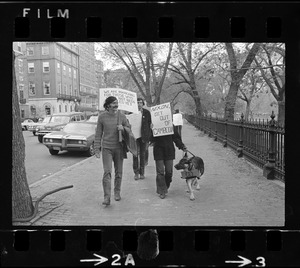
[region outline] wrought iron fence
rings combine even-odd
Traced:
[[[285,133],[284,126],[280,126],[276,120],[273,111],[270,120],[244,120],[243,113],[239,120],[229,121],[226,119],[209,116],[198,117],[194,115],[184,115],[186,120],[205,133],[216,141],[222,142],[224,147],[228,146],[237,151],[238,158],[244,156],[245,158],[263,169],[263,175],[269,179],[278,179],[284,181],[285,175],[285,162],[284,139]]]

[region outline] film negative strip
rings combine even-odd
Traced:
[[[297,128],[298,116],[300,40],[300,2],[214,2],[103,3],[67,3],[63,2],[45,3],[0,3],[2,83],[4,95],[1,107],[3,116],[12,111],[12,157],[6,157],[11,147],[4,151],[5,167],[12,167],[1,180],[0,263],[2,267],[28,266],[32,267],[51,266],[190,266],[245,267],[300,266],[299,198],[298,141]],[[205,165],[204,179],[200,179],[201,189],[187,196],[185,182],[176,178],[181,174],[174,169],[172,183],[167,196],[162,195],[157,184],[159,169],[150,146],[149,163],[145,168],[146,179],[135,180],[130,153],[124,161],[121,200],[111,199],[109,206],[103,206],[102,163],[97,157],[81,158],[77,155],[55,157],[59,150],[51,147],[46,157],[44,143],[16,126],[22,118],[37,116],[42,108],[43,115],[78,111],[93,117],[95,102],[98,98],[97,88],[135,88],[134,92],[145,92],[144,99],[153,106],[168,102],[188,114],[189,101],[183,97],[176,100],[169,92],[174,89],[178,95],[186,90],[181,84],[189,84],[191,95],[195,99],[197,88],[191,88],[191,78],[197,73],[197,87],[206,87],[211,80],[211,92],[222,85],[227,94],[231,82],[243,73],[235,71],[237,67],[257,70],[253,73],[258,81],[244,82],[243,88],[255,84],[273,91],[278,106],[285,104],[284,128],[268,129],[266,125],[260,125],[259,133],[270,133],[265,138],[267,143],[281,148],[283,164],[275,163],[280,179],[267,166],[259,167],[242,162],[244,158],[258,163],[261,154],[270,164],[274,153],[269,147],[259,154],[252,154],[244,148],[252,145],[237,134],[237,143],[232,142],[234,150],[210,142],[209,136],[230,143],[226,136],[218,137],[217,122],[210,120],[205,130],[186,118],[187,126],[182,129],[182,140],[188,148],[187,153],[201,155]],[[256,47],[265,53],[255,65],[246,64]],[[213,66],[218,66],[219,80],[223,75],[223,84],[209,76]],[[269,81],[263,70],[273,66],[270,76],[279,78]],[[91,46],[99,55],[97,63],[89,54]],[[160,107],[159,115],[167,126],[167,116]],[[208,106],[216,100],[212,100],[205,106],[211,114],[217,106]],[[244,157],[233,157],[235,151],[244,152]],[[176,160],[181,159],[181,152],[176,152]],[[209,58],[204,58],[210,51],[215,51]],[[201,102],[192,105],[196,111]],[[277,138],[287,134],[288,138],[284,140]],[[200,59],[204,59],[207,67],[203,67]],[[118,96],[119,106],[122,100],[120,91]],[[133,100],[122,104],[132,106]],[[135,66],[136,59],[141,61],[139,66]],[[272,133],[277,133],[273,144]],[[17,162],[17,153],[23,161]],[[16,88],[18,100],[14,97],[14,92]],[[156,53],[156,65],[152,53]],[[208,90],[204,94],[214,96]],[[180,73],[185,68],[186,74]],[[166,133],[168,129],[159,130]]]

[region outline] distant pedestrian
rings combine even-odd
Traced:
[[[120,193],[121,189],[122,176],[123,168],[123,159],[124,157],[122,144],[119,140],[119,131],[123,132],[126,128],[130,129],[130,126],[126,117],[126,116],[118,111],[118,101],[116,97],[110,95],[105,101],[103,106],[106,111],[99,115],[96,129],[94,146],[95,148],[95,154],[97,158],[100,158],[100,149],[102,149],[102,157],[104,173],[102,182],[103,186],[104,194],[104,198],[103,205],[110,205],[111,191],[112,163],[114,163],[115,176],[114,185],[114,196],[116,201],[120,201],[121,199]]]
[[[175,129],[177,129],[178,134],[179,132],[180,137],[182,137],[182,132],[183,120],[182,115],[179,111],[179,109],[176,109],[174,114],[173,115],[173,123],[175,127]]]
[[[160,198],[164,199],[167,193],[170,186],[172,180],[173,170],[173,161],[175,158],[175,151],[174,142],[177,148],[186,152],[187,149],[182,140],[177,130],[173,125],[174,134],[167,135],[154,137],[152,136],[150,140],[153,144],[153,152],[156,168],[156,182],[157,192],[160,196]]]
[[[143,108],[144,104],[144,100],[141,98],[137,98],[138,110],[138,114],[134,114],[126,115],[132,127],[132,131],[136,139],[137,146],[138,152],[138,156],[133,156],[133,163],[134,179],[136,180],[145,178],[145,167],[148,161],[148,153],[149,141],[151,134],[152,129],[151,128],[151,114],[148,110]]]

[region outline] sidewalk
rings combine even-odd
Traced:
[[[185,121],[182,131],[183,141],[192,153],[202,157],[205,163],[205,171],[200,183],[201,187],[200,191],[194,190],[196,201],[190,201],[189,196],[186,192],[186,181],[180,178],[180,172],[173,168],[173,181],[166,198],[161,200],[156,193],[155,176],[155,164],[153,158],[152,146],[149,150],[149,164],[146,168],[146,179],[135,181],[132,166],[132,155],[128,152],[128,158],[124,160],[122,188],[121,193],[122,201],[116,202],[112,197],[110,207],[102,207],[103,196],[102,181],[102,159],[91,157],[66,169],[30,185],[31,194],[34,201],[45,193],[64,186],[73,185],[73,188],[60,191],[46,197],[40,203],[38,216],[29,223],[14,223],[15,226],[27,225],[40,226],[108,226],[134,225],[157,226],[284,226],[284,204],[285,196],[284,183],[277,181],[270,181],[263,177],[261,169],[251,164],[242,158],[238,158],[232,149],[223,147],[221,143],[215,141]],[[183,152],[176,148],[176,155],[175,164],[181,159]]]

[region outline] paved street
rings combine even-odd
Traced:
[[[23,131],[23,134],[25,142],[25,165],[27,178],[29,185],[37,181],[53,174],[59,171],[75,164],[88,157],[80,152],[68,152],[64,151],[55,156],[50,155],[48,148],[46,146],[39,142],[37,136],[35,136],[29,131]]]
[[[124,166],[121,196],[122,200],[117,202],[112,198],[110,207],[103,207],[101,204],[103,200],[102,177],[102,159],[88,158],[70,167],[30,185],[31,193],[34,201],[45,193],[63,186],[73,185],[73,188],[61,191],[48,196],[40,203],[38,216],[27,224],[16,223],[13,225],[32,225],[37,226],[52,225],[76,226],[81,225],[90,226],[95,225],[108,226],[132,225],[159,226],[284,226],[284,204],[285,194],[284,183],[277,181],[270,181],[263,177],[262,170],[242,158],[238,158],[233,150],[229,148],[223,148],[222,144],[208,137],[185,121],[182,132],[183,140],[189,151],[203,158],[205,164],[205,168],[200,191],[195,191],[195,201],[190,201],[185,181],[180,178],[180,171],[173,169],[173,181],[166,198],[162,200],[156,193],[155,178],[155,168],[151,146],[149,164],[146,169],[146,180],[133,180],[132,161],[132,155],[128,153],[128,159],[124,161]],[[176,164],[182,156],[182,151],[176,150]]]

